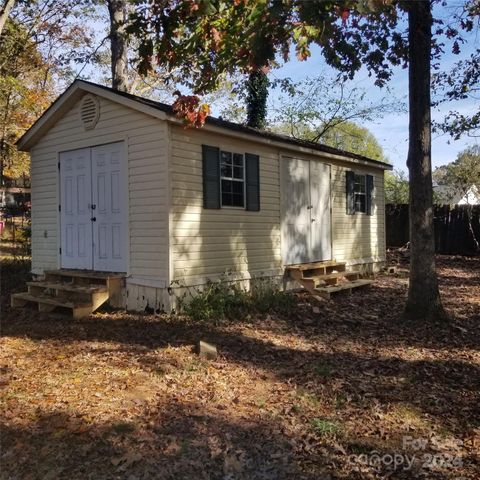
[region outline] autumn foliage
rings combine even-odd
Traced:
[[[200,103],[200,98],[195,95],[182,95],[178,90],[173,94],[178,97],[172,105],[173,111],[177,117],[182,120],[187,127],[200,128],[205,124],[206,119],[210,112],[210,108],[208,104]]]

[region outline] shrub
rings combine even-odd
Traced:
[[[294,303],[293,297],[289,294],[279,290],[278,286],[271,280],[259,279],[251,282],[251,289],[248,291],[225,277],[214,282],[210,280],[203,289],[190,292],[191,298],[188,302],[182,301],[184,312],[194,320],[199,321],[209,321],[218,322],[224,319],[234,319],[249,314],[274,312],[286,315],[291,309]]]

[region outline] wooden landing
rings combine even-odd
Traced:
[[[50,270],[45,272],[45,277],[44,281],[27,282],[28,292],[11,294],[11,307],[22,307],[29,303],[33,303],[37,305],[39,311],[47,312],[60,308],[70,310],[73,318],[78,319],[88,316],[114,296],[119,295],[124,284],[124,274],[77,270]]]
[[[329,298],[333,294],[343,291],[351,292],[354,288],[364,287],[371,284],[374,280],[362,279],[359,271],[347,271],[345,262],[327,261],[325,262],[316,262],[287,266],[286,269],[291,278],[295,279],[307,290],[314,295],[318,295],[324,298]]]

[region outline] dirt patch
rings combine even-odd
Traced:
[[[80,322],[27,310],[11,311],[4,295],[0,363],[3,441],[0,478],[45,479],[292,479],[432,479],[479,478],[480,378],[480,258],[438,257],[440,284],[446,309],[456,317],[452,324],[433,328],[427,325],[408,326],[399,321],[408,283],[404,275],[379,277],[371,288],[312,305],[307,297],[298,296],[298,307],[290,319],[267,315],[213,326],[179,317],[100,313]],[[200,360],[191,350],[199,338],[216,345],[220,356],[214,361]],[[2,277],[2,293],[17,289],[9,281]]]

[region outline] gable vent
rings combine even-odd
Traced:
[[[100,113],[100,107],[97,98],[91,95],[85,95],[81,103],[80,110],[80,117],[85,130],[89,130],[94,128],[98,121]]]

